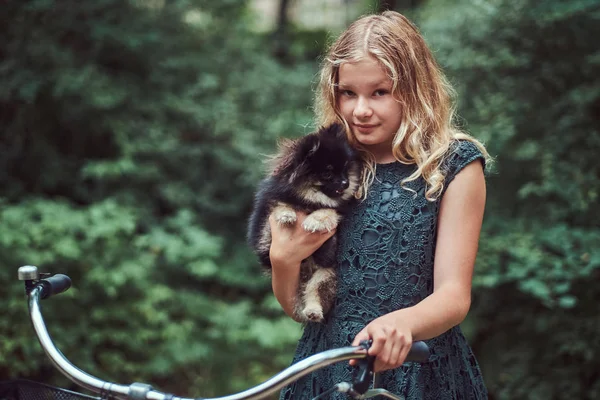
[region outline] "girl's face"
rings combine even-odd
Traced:
[[[339,83],[337,93],[337,105],[343,117],[348,123],[355,138],[370,152],[374,155],[377,163],[387,163],[395,161],[392,151],[392,141],[401,124],[402,119],[401,104],[392,97],[392,81],[375,58],[369,57],[356,62],[342,64],[339,69]]]

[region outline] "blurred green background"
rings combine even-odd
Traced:
[[[93,0],[6,0],[0,8],[0,380],[27,378],[74,388],[49,364],[32,332],[21,285],[15,277],[19,265],[35,264],[45,271],[70,274],[75,285],[69,292],[43,304],[50,331],[64,355],[91,374],[120,383],[149,382],[159,389],[193,397],[224,395],[261,382],[289,364],[302,327],[284,316],[245,241],[245,226],[255,185],[263,173],[264,154],[272,152],[277,138],[298,136],[313,130],[311,105],[319,58],[331,37],[362,13],[391,8],[405,13],[418,24],[459,94],[460,125],[485,143],[496,162],[488,174],[488,201],[477,263],[471,313],[463,325],[483,369],[491,399],[600,399],[600,56],[600,2],[596,0],[454,0],[406,1],[326,0]]]

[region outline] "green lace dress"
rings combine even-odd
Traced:
[[[323,323],[310,323],[306,325],[295,354],[293,363],[325,350],[350,345],[357,333],[369,322],[381,315],[416,304],[433,292],[433,269],[436,240],[436,227],[440,201],[430,202],[424,198],[424,181],[420,179],[406,184],[417,193],[401,188],[400,182],[414,171],[415,166],[396,163],[377,165],[376,178],[365,201],[358,203],[346,217],[338,229],[339,240],[338,259],[338,285],[336,302]],[[487,392],[477,362],[460,328],[456,326],[438,337],[426,341],[432,353],[426,363],[406,363],[399,368],[378,374],[378,386],[403,396],[408,400],[425,399],[487,399]],[[324,392],[338,382],[351,381],[352,369],[347,362],[340,362],[310,374],[282,390],[280,399],[309,399]],[[478,159],[484,166],[484,158],[476,146],[467,141],[458,141],[445,163],[446,187],[461,169]],[[344,393],[331,394],[330,399],[346,399]]]

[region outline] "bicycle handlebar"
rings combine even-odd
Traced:
[[[18,271],[18,279],[25,281],[26,291],[27,295],[33,289],[35,285],[42,285],[41,299],[45,299],[54,295],[67,291],[71,286],[71,280],[67,275],[61,274],[55,274],[55,275],[39,273],[37,267],[28,265],[20,267]]]
[[[41,298],[44,299],[54,295],[62,293],[68,290],[71,286],[71,279],[67,275],[59,274],[41,280],[40,282],[43,287],[42,290]]]
[[[30,316],[34,329],[42,347],[49,358],[61,373],[78,385],[96,393],[101,394],[103,398],[112,397],[124,400],[132,399],[139,400],[193,400],[195,399],[180,397],[154,390],[150,385],[139,383],[134,383],[128,386],[107,382],[90,375],[73,365],[56,347],[48,332],[41,313],[40,300],[67,290],[70,286],[71,280],[65,275],[56,275],[50,278],[38,279],[28,274],[22,274],[20,268],[19,273],[19,279],[25,280],[27,291]],[[285,386],[310,373],[325,366],[345,360],[365,358],[368,345],[362,344],[358,346],[352,346],[334,349],[318,353],[290,366],[263,383],[239,393],[217,398],[199,398],[194,400],[256,400],[263,398],[274,393]],[[428,346],[423,342],[415,342],[405,361],[412,361],[425,362],[429,356]]]

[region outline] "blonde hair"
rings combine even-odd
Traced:
[[[374,57],[387,72],[393,83],[392,93],[402,106],[403,114],[400,126],[393,140],[393,155],[400,162],[406,164],[416,164],[417,170],[401,182],[402,186],[421,177],[426,181],[426,198],[432,202],[443,193],[445,176],[442,165],[453,142],[463,139],[473,142],[488,159],[489,157],[483,145],[471,136],[459,130],[454,124],[455,110],[453,102],[454,91],[441,70],[417,27],[401,14],[391,11],[387,11],[382,14],[365,16],[352,23],[330,47],[321,67],[320,81],[315,100],[315,110],[318,124],[322,126],[337,122],[344,124],[350,142],[361,151],[365,164],[362,186],[359,197],[365,197],[367,190],[374,178],[376,164],[373,156],[357,142],[337,106],[337,89],[339,69],[342,64],[356,62],[367,57]]]

